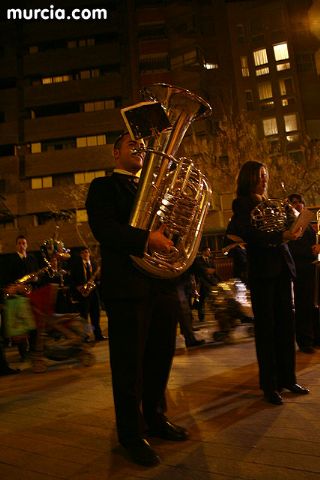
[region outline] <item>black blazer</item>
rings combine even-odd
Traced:
[[[252,226],[250,214],[252,209],[260,202],[252,197],[239,197],[233,201],[232,209],[234,213],[231,221],[232,227],[230,233],[240,236],[246,242],[246,246],[248,258],[248,275],[249,279],[270,278],[274,278],[280,275],[282,271],[287,271],[293,279],[295,276],[295,266],[287,244],[282,241],[282,232],[263,232]]]
[[[78,286],[86,284],[88,281],[85,270],[85,267],[83,263],[82,257],[79,255],[72,258],[71,263],[70,273],[71,277],[71,282],[72,286]],[[96,272],[98,267],[97,266],[96,262],[94,260],[90,259],[91,267],[92,268],[91,275],[95,275]]]
[[[128,176],[121,174],[114,173],[110,176],[97,178],[93,180],[90,186],[86,202],[89,224],[95,237],[100,244],[102,264],[102,281],[101,288],[104,299],[135,298],[144,297],[148,292],[151,279],[133,265],[130,255],[142,257],[148,237],[148,231],[132,227],[128,224],[135,197],[135,188],[129,183]]]
[[[25,259],[21,259],[17,252],[16,254],[11,255],[7,262],[6,262],[4,278],[4,284],[7,285],[14,282],[19,279],[28,274],[36,272],[39,270],[39,265],[36,259],[33,255],[28,253]]]

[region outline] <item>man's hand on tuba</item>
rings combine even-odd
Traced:
[[[173,241],[166,237],[164,233],[167,226],[163,224],[159,229],[152,232],[150,232],[148,242],[148,248],[150,251],[154,251],[162,253],[166,253],[170,251],[173,245]]]

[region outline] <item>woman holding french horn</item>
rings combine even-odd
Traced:
[[[282,390],[286,389],[295,394],[308,394],[309,390],[297,384],[295,370],[295,344],[294,317],[292,295],[292,280],[295,275],[295,266],[286,242],[295,240],[300,237],[301,231],[291,231],[287,224],[288,216],[281,202],[274,202],[267,200],[268,173],[266,165],[256,161],[248,161],[241,167],[237,180],[237,197],[233,202],[232,233],[240,237],[246,244],[248,259],[248,278],[254,316],[255,338],[257,358],[259,367],[260,387],[263,391],[265,400],[273,405],[281,405],[283,401],[281,394]],[[274,219],[274,226],[270,220],[270,216]]]

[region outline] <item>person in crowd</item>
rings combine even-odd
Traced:
[[[301,352],[309,354],[314,352],[314,346],[320,346],[320,338],[319,309],[315,307],[314,303],[315,289],[315,267],[314,263],[317,258],[316,252],[320,251],[319,246],[316,241],[316,233],[312,225],[308,225],[301,238],[293,242],[289,242],[289,248],[295,262],[296,270],[296,277],[294,281],[295,326],[296,330],[296,342]],[[305,201],[302,195],[293,192],[288,198],[291,205],[300,213],[305,207]]]
[[[6,359],[5,352],[4,343],[2,338],[0,335],[0,376],[4,376],[17,374],[20,373],[20,369],[12,369],[9,365]]]
[[[177,288],[178,288],[178,296],[180,303],[180,309],[177,313],[181,334],[183,335],[185,340],[185,344],[187,348],[193,347],[197,347],[205,344],[205,339],[197,339],[194,333],[193,328],[193,322],[192,307],[189,298],[191,286],[191,275],[190,271],[186,271],[180,278]]]
[[[224,240],[224,244],[223,251],[225,255],[232,259],[233,265],[233,277],[240,279],[243,283],[247,284],[248,270],[247,253],[245,244],[242,239],[233,233],[234,227],[232,219],[228,223]]]
[[[176,312],[179,307],[175,281],[150,277],[134,265],[130,256],[142,257],[146,247],[151,251],[169,252],[174,242],[165,236],[165,226],[153,232],[130,226],[129,221],[137,189],[137,175],[143,164],[144,154],[136,151],[139,143],[131,139],[127,131],[115,141],[113,153],[116,167],[111,176],[94,179],[90,186],[86,203],[89,222],[94,235],[100,244],[102,261],[102,278],[101,289],[108,319],[110,356],[117,430],[119,441],[134,462],[148,467],[158,464],[160,459],[145,437],[159,437],[166,440],[177,441],[187,440],[188,433],[185,429],[170,422],[165,415],[166,409],[165,392],[175,351],[177,323]]]
[[[28,243],[27,239],[23,234],[16,237],[16,253],[11,256],[5,267],[4,277],[5,291],[9,294],[23,293],[25,285],[16,286],[15,282],[25,276],[39,271],[39,265],[35,256],[27,251],[28,247]],[[17,345],[20,355],[22,361],[24,361],[28,356],[36,337],[36,331],[29,333],[29,338],[21,339]],[[30,285],[32,285],[33,281],[37,280],[37,277],[34,278],[30,278]]]
[[[207,298],[210,294],[211,288],[219,282],[219,278],[216,274],[216,270],[214,267],[211,256],[211,251],[210,247],[205,247],[200,255],[197,256],[193,264],[192,268],[197,278],[199,285],[199,298],[197,307],[198,309],[198,317],[200,322],[203,322],[205,317],[205,303]]]
[[[80,249],[80,254],[74,257],[71,263],[71,281],[74,300],[77,302],[79,315],[84,319],[88,321],[89,315],[95,341],[99,342],[108,339],[102,333],[100,325],[100,301],[98,292],[95,281],[96,281],[100,271],[97,264],[91,257],[90,249],[86,246],[85,246]]]
[[[283,402],[281,395],[282,390],[286,389],[296,394],[305,394],[310,393],[308,389],[297,384],[295,369],[295,342],[294,319],[292,292],[292,281],[295,276],[295,266],[288,247],[287,242],[297,240],[301,232],[292,232],[288,229],[284,231],[262,231],[254,225],[251,219],[251,212],[258,204],[267,198],[268,175],[267,166],[257,161],[248,161],[242,165],[237,178],[237,198],[232,202],[234,231],[246,244],[248,260],[248,281],[251,294],[252,307],[254,316],[255,338],[256,350],[259,368],[260,387],[264,393],[265,401],[280,406]]]

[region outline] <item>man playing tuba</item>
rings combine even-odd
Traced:
[[[175,349],[176,325],[176,313],[179,307],[175,280],[152,278],[133,264],[131,255],[142,257],[146,246],[150,250],[162,253],[169,251],[173,243],[164,233],[165,226],[151,232],[129,225],[130,214],[133,206],[139,179],[137,175],[143,164],[144,154],[137,152],[138,142],[131,139],[128,133],[123,133],[114,144],[115,168],[111,176],[98,178],[91,183],[86,204],[89,222],[94,235],[100,244],[102,261],[102,295],[108,317],[111,367],[117,430],[119,441],[129,454],[135,463],[150,466],[159,464],[159,458],[146,439],[146,435],[173,441],[187,440],[188,434],[184,428],[169,422],[165,414],[166,410],[165,392]]]

